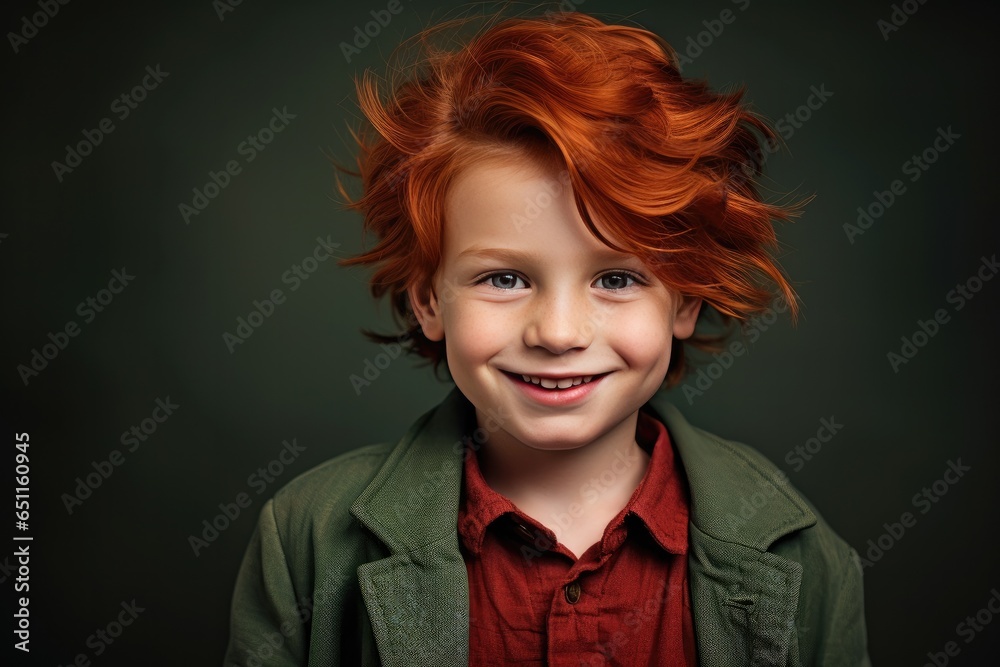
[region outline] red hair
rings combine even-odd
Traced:
[[[429,285],[441,261],[445,193],[457,173],[487,155],[555,159],[566,169],[580,215],[591,233],[609,247],[639,256],[668,288],[684,296],[703,298],[702,318],[714,315],[723,324],[742,322],[767,310],[776,294],[783,296],[795,318],[796,294],[768,250],[777,246],[772,220],[790,220],[802,204],[782,206],[762,202],[755,184],[767,154],[762,141],[777,142],[776,134],[765,121],[742,105],[743,89],[717,95],[705,82],[681,77],[675,52],[662,38],[641,28],[608,24],[580,12],[547,12],[545,16],[508,18],[490,25],[454,51],[434,47],[429,38],[464,21],[456,18],[415,35],[426,55],[417,59],[412,74],[392,83],[384,101],[368,70],[356,85],[359,105],[375,132],[353,135],[359,146],[357,173],[336,167],[363,180],[363,196],[352,202],[338,177],[337,185],[349,208],[363,213],[365,232],[374,232],[379,242],[365,253],[340,261],[340,265],[374,264],[370,287],[374,298],[389,294],[397,324],[405,322],[403,335],[391,336],[364,331],[371,340],[404,342],[410,351],[431,361],[437,369],[445,356],[444,341],[429,341],[411,312],[406,288]],[[675,385],[685,373],[684,344],[676,339],[664,385]],[[686,343],[702,350],[714,349],[726,336],[697,332]]]

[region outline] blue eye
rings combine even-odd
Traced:
[[[521,288],[525,287],[522,279],[514,273],[508,272],[499,272],[485,276],[480,280],[480,284],[486,282],[490,288],[500,291],[509,291],[518,288],[516,283],[521,282]]]
[[[604,283],[603,288],[614,291],[618,291],[626,289],[631,286],[628,281],[633,283],[637,282],[633,275],[625,272],[614,272],[605,274],[598,279],[598,282],[605,281],[609,281]]]
[[[597,279],[595,286],[608,291],[618,291],[623,292],[629,290],[637,285],[643,285],[647,284],[641,277],[630,271],[618,270],[604,274]],[[526,282],[516,273],[508,271],[502,271],[488,274],[480,278],[476,284],[483,284],[496,291],[510,291],[527,288]]]

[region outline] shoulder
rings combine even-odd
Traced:
[[[787,473],[756,448],[742,442],[725,438],[690,424],[677,408],[663,399],[652,405],[662,417],[678,450],[690,489],[692,522],[710,536],[723,541],[741,544],[763,551],[779,548],[789,550],[789,545],[797,545],[807,560],[814,557],[839,565],[846,559],[851,562],[853,550],[833,529],[818,510],[794,484]]]
[[[783,485],[788,485],[790,480],[786,472],[778,466],[768,457],[753,446],[737,440],[728,439],[696,426],[688,427],[701,438],[701,447],[711,447],[718,455],[720,460],[724,459],[727,466],[731,466],[735,469],[746,469]],[[799,495],[803,503],[807,505],[807,501]]]
[[[352,522],[350,506],[372,480],[395,446],[389,443],[378,443],[356,448],[324,461],[294,478],[277,491],[270,502],[275,522],[279,532],[285,540],[296,541],[304,537],[313,539],[318,534],[344,531]]]
[[[386,475],[412,464],[414,459],[405,457],[414,450],[413,442],[430,437],[425,434],[429,424],[439,413],[444,415],[438,420],[449,424],[439,424],[439,430],[450,424],[451,413],[441,408],[450,406],[454,413],[456,400],[452,397],[426,411],[414,421],[398,441],[376,443],[352,449],[319,464],[296,477],[279,489],[263,510],[261,519],[272,523],[284,548],[296,557],[308,555],[340,555],[367,548],[371,535],[354,511],[365,493],[385,482]]]
[[[273,657],[266,664],[305,665],[310,653],[326,657],[325,662],[338,664],[339,648],[308,627],[339,628],[354,609],[352,601],[357,595],[356,567],[368,552],[365,535],[350,512],[351,504],[374,476],[393,448],[388,444],[374,444],[355,449],[334,457],[297,476],[282,487],[261,508],[255,530],[243,558],[233,595],[231,631],[225,664],[261,664],[262,658]],[[259,654],[264,636],[277,636],[281,641],[267,645],[267,655]]]
[[[864,620],[862,563],[854,549],[842,538],[781,468],[752,446],[724,438],[688,424],[676,408],[660,403],[659,407],[681,456],[690,489],[692,540],[695,545],[694,557],[711,564],[714,569],[727,562],[741,572],[754,570],[748,563],[783,564],[781,569],[796,581],[797,608],[794,623],[799,639],[800,658],[807,664],[868,665]]]
[[[816,506],[794,483],[787,473],[767,456],[754,447],[742,442],[726,439],[701,429],[696,429],[728,459],[736,469],[744,469],[758,477],[756,481],[757,489],[745,498],[750,501],[750,506],[762,513],[777,512],[778,508],[766,499],[779,495],[795,506],[810,525],[804,525],[777,538],[771,545],[771,550],[779,549],[787,551],[787,544],[798,543],[805,552],[822,555],[837,567],[846,562],[851,562],[854,551],[835,531]],[[742,510],[747,511],[745,503]]]
[[[277,491],[274,497],[276,503],[290,503],[314,501],[330,495],[357,495],[371,479],[382,463],[386,460],[394,445],[389,443],[378,443],[356,448],[331,458],[298,475]]]
[[[810,504],[817,521],[814,525],[786,536],[771,546],[769,552],[800,564],[801,571],[795,627],[800,643],[800,657],[808,664],[853,665],[870,666],[870,659],[867,654],[867,633],[864,608],[864,571],[863,562],[854,548],[842,538],[815,507]]]
[[[690,424],[678,409],[664,399],[658,398],[651,406],[666,425],[672,442],[676,448],[689,487],[691,523],[708,535],[720,541],[738,544],[763,551],[778,539],[791,532],[811,526],[817,521],[812,509],[799,492],[789,484],[788,476],[755,448],[745,444],[724,438]]]

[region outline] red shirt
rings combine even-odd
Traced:
[[[554,532],[518,509],[509,499],[488,487],[480,471],[476,454],[465,460],[458,524],[461,550],[467,566],[470,592],[470,665],[543,665],[556,666],[609,665],[697,665],[687,573],[688,525],[688,497],[683,474],[664,424],[640,410],[635,440],[650,456],[648,468],[629,501],[604,530],[602,539],[578,558],[556,540]],[[601,478],[581,485],[580,507],[599,499]],[[620,468],[606,472],[604,484],[612,484],[614,474],[625,472]],[[566,512],[551,522],[571,522],[572,516]]]

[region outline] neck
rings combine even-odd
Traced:
[[[624,507],[643,477],[648,466],[649,456],[635,441],[637,412],[599,438],[583,446],[572,449],[542,450],[529,447],[504,431],[495,432],[479,451],[477,460],[484,479],[490,487],[508,498],[523,511],[545,525],[560,523],[559,517],[596,516],[613,516]]]

